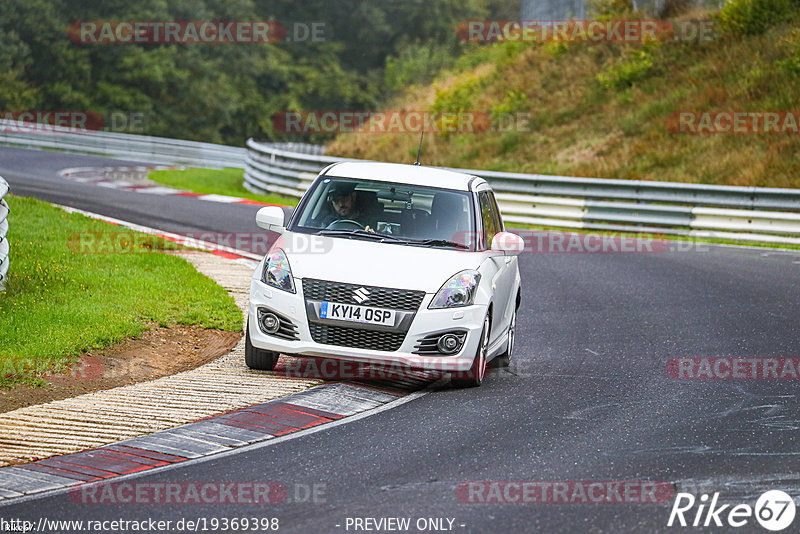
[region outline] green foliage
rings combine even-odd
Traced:
[[[597,74],[597,79],[605,89],[622,89],[627,88],[644,79],[650,72],[653,66],[653,57],[647,48],[632,50],[629,55],[619,62],[609,67],[603,72]]]
[[[788,78],[793,79],[800,77],[800,28],[792,28],[787,33],[779,42],[780,46],[781,57],[774,60],[774,64],[777,71]],[[793,107],[797,104],[793,101],[790,105]]]
[[[512,131],[503,134],[498,147],[498,152],[502,154],[514,153],[524,141],[524,139],[520,132]]]
[[[569,51],[569,46],[568,42],[561,40],[545,42],[542,46],[543,48],[551,57],[556,58],[563,56]]]
[[[384,85],[388,91],[398,91],[410,85],[430,83],[438,73],[452,66],[458,53],[456,48],[443,45],[429,45],[420,44],[409,46],[397,56],[391,56],[387,58],[384,73]]]
[[[761,34],[772,25],[789,20],[794,12],[800,5],[799,0],[730,0],[724,4],[718,16],[718,21],[720,28],[724,33],[733,34]]]
[[[589,11],[599,20],[619,18],[629,18],[634,12],[632,8],[632,2],[629,0],[589,0],[588,5]]]
[[[145,134],[241,145],[249,137],[298,141],[319,139],[275,132],[270,117],[283,110],[357,109],[375,109],[387,94],[410,83],[426,83],[442,68],[450,66],[463,49],[453,29],[460,20],[509,14],[514,4],[509,0],[305,0],[299,3],[292,0],[161,0],[82,2],[67,0],[3,0],[0,4],[0,110],[81,110],[98,112],[108,119],[113,112],[143,115]],[[126,21],[195,21],[278,20],[287,30],[288,39],[274,44],[90,44],[70,41],[68,27],[78,21]],[[312,23],[322,24],[322,41],[297,40]]]
[[[449,112],[468,111],[474,111],[473,107],[475,100],[479,94],[479,90],[485,79],[475,76],[469,76],[462,81],[453,84],[451,88],[443,89],[437,88],[435,101],[432,106],[433,111]]]
[[[794,78],[800,77],[800,49],[792,55],[784,59],[776,61],[776,67],[780,72],[789,77]]]
[[[37,98],[36,89],[27,84],[23,78],[25,68],[31,64],[29,47],[19,40],[19,35],[13,31],[6,33],[0,33],[0,102],[7,102],[6,109],[15,109],[20,110],[34,108]]]
[[[470,52],[459,57],[455,62],[453,70],[458,72],[471,70],[480,65],[490,63],[496,66],[504,66],[512,64],[517,59],[520,54],[531,46],[531,43],[522,41],[507,41],[494,43],[487,45],[474,45],[466,49]]]
[[[494,106],[491,111],[493,116],[516,112],[525,110],[529,107],[527,95],[521,90],[515,89],[507,92],[503,100]]]

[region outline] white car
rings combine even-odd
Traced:
[[[495,358],[507,365],[514,347],[516,316],[520,301],[520,279],[517,256],[525,248],[522,238],[506,231],[492,190],[484,178],[416,165],[363,162],[344,162],[331,165],[319,174],[285,225],[283,209],[271,206],[260,209],[255,219],[259,227],[282,234],[256,269],[251,284],[245,360],[250,369],[273,370],[281,353],[301,357],[320,357],[375,364],[380,363],[447,372],[459,386],[480,386],[490,360]]]

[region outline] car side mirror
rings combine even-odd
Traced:
[[[269,206],[259,209],[256,215],[256,225],[265,230],[276,232],[282,234],[286,231],[284,222],[285,218],[283,209],[277,206]]]
[[[524,250],[525,244],[524,239],[514,233],[502,231],[496,234],[492,240],[491,249],[492,251],[501,252],[508,255],[519,255]]]

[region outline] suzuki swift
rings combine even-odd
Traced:
[[[483,381],[489,361],[496,359],[501,366],[508,363],[513,353],[517,312],[521,295],[517,255],[525,248],[522,238],[506,231],[491,186],[481,177],[416,165],[363,162],[341,162],[322,170],[286,223],[283,209],[273,206],[260,209],[255,219],[259,227],[281,234],[256,269],[251,283],[245,357],[247,367],[263,370],[273,370],[281,354],[302,357],[321,357],[373,364],[381,363],[449,373],[458,386],[478,386]]]

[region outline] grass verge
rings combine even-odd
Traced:
[[[213,169],[192,168],[181,170],[160,170],[149,173],[149,179],[160,184],[179,189],[204,194],[215,194],[239,197],[266,203],[284,205],[296,205],[299,199],[277,195],[265,195],[253,193],[243,187],[243,170],[237,168]]]
[[[138,247],[134,253],[125,247],[79,247],[83,235],[96,244],[104,243],[98,236],[108,236],[107,244],[113,242],[116,231],[149,243],[159,243],[148,236],[76,214],[69,214],[42,201],[9,195],[11,264],[6,293],[0,293],[0,385],[7,387],[16,383],[41,384],[41,377],[47,373],[63,371],[81,352],[104,347],[140,334],[147,328],[146,323],[200,325],[204,327],[235,331],[241,329],[242,316],[233,299],[222,287],[198,272],[184,259],[147,247]],[[174,244],[162,242],[163,248],[177,248]]]

